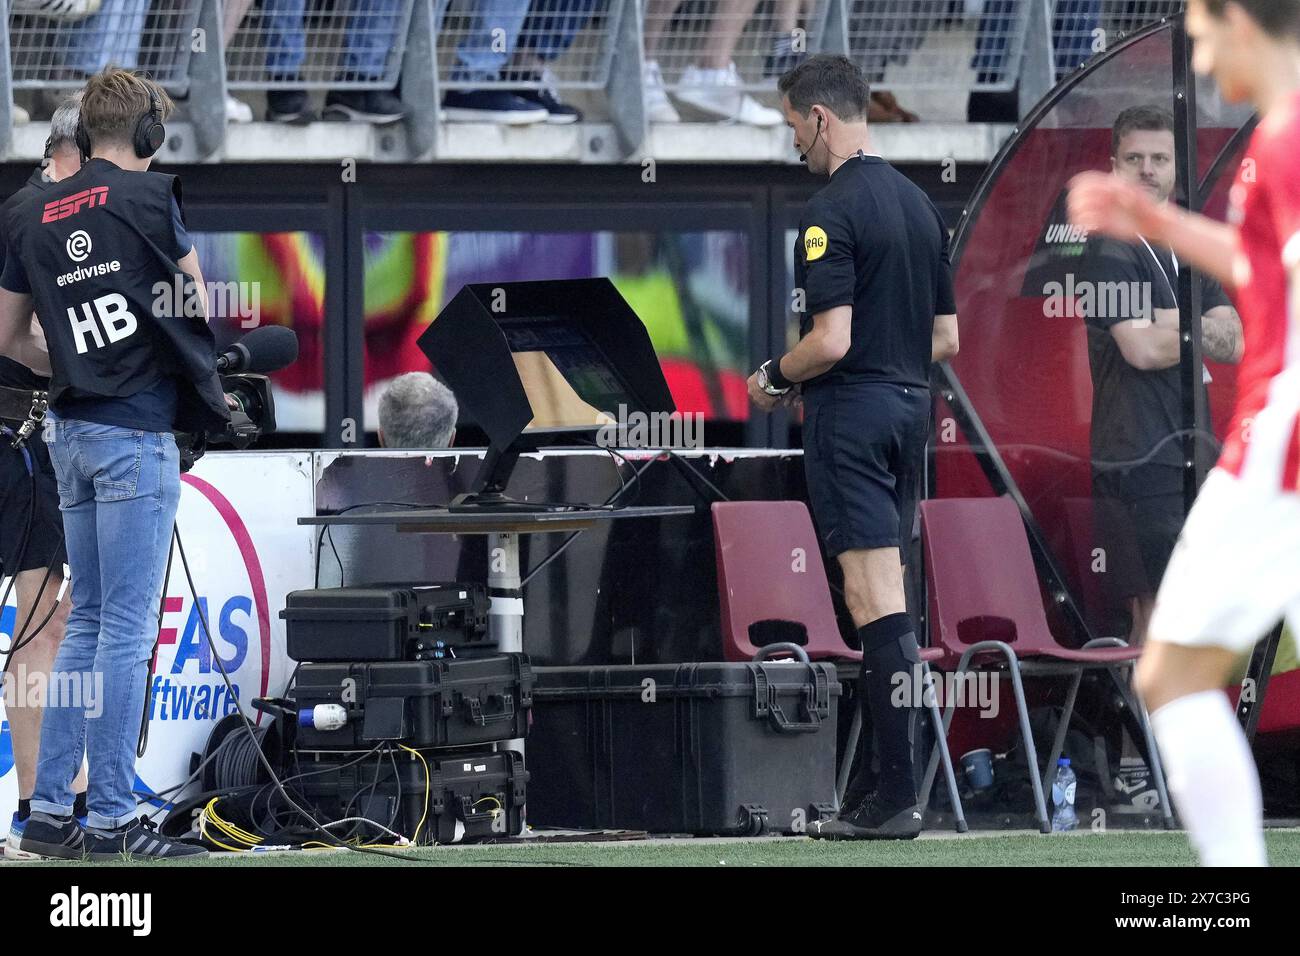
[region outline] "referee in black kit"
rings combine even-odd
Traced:
[[[799,343],[790,353],[768,360],[748,379],[750,398],[762,411],[803,399],[805,407],[804,446],[808,492],[820,536],[843,570],[845,598],[864,651],[860,692],[869,710],[880,762],[876,788],[866,792],[870,734],[864,734],[863,758],[837,818],[812,826],[810,836],[835,839],[916,837],[923,822],[915,788],[911,732],[912,708],[890,705],[896,674],[908,677],[920,661],[913,626],[906,609],[900,548],[910,539],[931,408],[928,386],[930,365],[957,354],[957,326],[945,224],[921,190],[871,151],[867,123],[870,88],[860,71],[845,56],[824,54],[811,57],[779,80],[785,119],[794,132],[794,144],[811,172],[830,180],[807,204],[794,253],[796,285],[804,294]]]

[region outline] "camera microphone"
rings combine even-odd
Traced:
[[[285,326],[264,326],[253,331],[234,343],[218,356],[216,364],[217,372],[221,374],[232,374],[245,373],[264,374],[284,368],[296,361],[298,354],[298,340],[295,332]]]

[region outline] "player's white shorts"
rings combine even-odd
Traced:
[[[1293,628],[1300,623],[1300,494],[1267,491],[1216,468],[1208,475],[1181,532],[1161,584],[1149,628],[1148,639],[1189,646],[1216,646],[1239,652],[1247,651],[1285,616]]]

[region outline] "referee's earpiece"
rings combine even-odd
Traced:
[[[139,119],[133,134],[133,147],[138,158],[148,158],[154,155],[163,144],[166,135],[162,120],[162,108],[156,92],[151,87],[149,91],[150,105],[149,112]]]

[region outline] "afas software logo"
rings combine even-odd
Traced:
[[[249,532],[237,510],[213,485],[189,473],[182,478],[186,494],[198,494],[210,513],[197,517],[193,508],[186,513],[191,527],[204,521],[218,526],[193,529],[209,532],[193,539],[206,543],[198,558],[203,574],[194,569],[197,549],[192,546],[186,551],[196,583],[202,582],[197,602],[189,590],[179,554],[174,555],[170,581],[163,603],[163,616],[151,687],[150,716],[153,721],[218,719],[236,710],[220,671],[224,669],[241,699],[267,694],[271,638],[268,596],[260,559]],[[204,618],[211,633],[212,643],[204,631]]]
[[[233,503],[214,485],[191,474],[182,475],[182,499],[178,522],[199,600],[191,593],[178,549],[173,548],[172,567],[163,602],[163,615],[147,703],[150,720],[149,746],[137,766],[136,790],[152,792],[178,784],[187,776],[189,754],[202,750],[215,723],[236,709],[238,699],[246,702],[267,694],[271,668],[271,616],[263,565],[248,526]],[[17,799],[17,786],[9,722],[0,723],[0,811]],[[0,609],[0,648],[8,645],[18,624],[13,603]],[[228,675],[235,694],[228,690],[217,665],[218,658]],[[213,643],[206,638],[201,617],[206,616]]]

